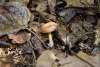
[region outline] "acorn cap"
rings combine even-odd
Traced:
[[[51,22],[46,23],[41,26],[40,31],[43,33],[49,33],[55,31],[57,28],[58,24],[54,22],[50,21]]]

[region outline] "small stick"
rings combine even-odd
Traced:
[[[92,67],[95,67],[93,64],[82,58],[75,53],[76,52],[71,51],[74,56],[82,61],[86,63]]]
[[[48,48],[49,47],[45,46],[45,44],[38,36],[38,35],[31,30],[27,28],[27,30],[37,37],[39,41],[43,44],[44,47]]]

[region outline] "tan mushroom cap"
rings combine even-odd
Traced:
[[[51,21],[42,25],[41,26],[40,31],[43,33],[49,33],[55,31],[57,28],[58,24],[54,22]]]

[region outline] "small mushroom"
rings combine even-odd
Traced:
[[[49,43],[50,45],[48,46],[53,47],[54,43],[53,41],[51,32],[55,31],[57,28],[58,24],[54,22],[51,21],[42,25],[41,26],[40,31],[43,33],[48,33],[49,39]]]

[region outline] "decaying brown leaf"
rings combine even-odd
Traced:
[[[24,43],[30,39],[31,35],[30,33],[24,32],[19,32],[15,34],[10,34],[8,35],[10,40],[11,38],[13,42],[21,44]]]

